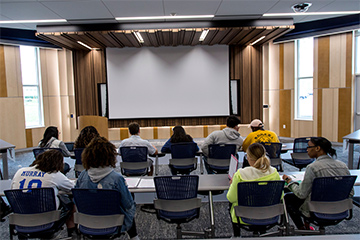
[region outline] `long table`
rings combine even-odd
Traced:
[[[4,179],[8,179],[9,178],[8,171],[8,159],[7,154],[9,149],[13,148],[17,147],[16,146],[0,139],[0,153],[2,153],[3,171],[3,177]]]
[[[348,144],[349,149],[348,152],[348,167],[349,169],[353,169],[354,168],[353,163],[354,148],[354,144],[359,144],[360,142],[360,129],[356,131],[343,137],[343,138]]]

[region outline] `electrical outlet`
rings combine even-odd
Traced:
[[[286,129],[286,125],[284,123],[283,128],[284,129]]]

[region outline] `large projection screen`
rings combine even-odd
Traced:
[[[228,46],[218,45],[214,46],[185,46],[152,48],[148,47],[136,48],[107,48],[106,52],[109,110],[109,119],[165,118],[174,117],[190,117],[223,116],[229,115],[229,59]]]

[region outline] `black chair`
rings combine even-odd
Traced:
[[[284,235],[286,228],[284,225],[284,206],[281,200],[283,194],[283,190],[285,182],[283,181],[256,181],[254,182],[241,182],[237,184],[238,194],[238,206],[234,207],[238,222],[239,227],[248,231],[252,231],[254,235],[265,236],[277,235],[278,236]],[[278,231],[266,233],[265,232],[276,225],[280,225]],[[240,217],[243,222],[241,224]]]
[[[266,153],[270,160],[271,166],[276,167],[279,171],[283,172],[283,168],[281,156],[282,143],[276,143],[269,142],[265,143],[261,143],[264,147],[266,151]]]
[[[60,230],[65,223],[67,216],[61,218],[60,215],[61,211],[57,210],[54,189],[52,188],[35,188],[33,189],[27,189],[5,190],[4,192],[12,208],[14,213],[9,215],[10,239],[13,239],[13,235],[17,235],[21,238],[43,238],[48,239],[52,238],[55,233]]]
[[[123,225],[124,217],[122,208],[120,204],[121,196],[120,192],[112,189],[72,189],[73,196],[77,211],[74,215],[74,220],[78,227],[80,234],[89,238],[106,239],[115,238],[121,235],[121,226]]]
[[[84,149],[85,148],[77,148],[79,149],[74,149],[75,159],[75,165],[74,167],[75,173],[76,179],[84,169],[83,164],[82,166],[82,161],[81,156]]]
[[[33,152],[35,158],[40,154],[48,150],[52,150],[54,149],[60,151],[63,155],[63,151],[59,148],[35,148],[34,147]]]
[[[307,138],[303,137],[305,138],[295,138],[294,140],[293,153],[291,153],[291,155],[292,159],[283,159],[285,162],[300,169],[299,170],[300,172],[302,168],[304,168],[311,163],[316,160],[314,159],[309,157],[307,153],[307,148],[309,139],[311,138]]]
[[[189,235],[206,237],[208,232],[181,231],[181,223],[187,223],[194,219],[199,217],[201,203],[201,199],[197,197],[199,177],[195,175],[180,175],[178,176],[170,176],[154,177],[154,181],[156,190],[157,197],[154,201],[154,205],[157,213],[157,218],[165,221],[169,223],[177,223],[177,239],[182,238],[182,235]]]
[[[223,173],[227,173],[229,169],[230,160],[232,155],[236,156],[237,153],[235,144],[210,144],[208,147],[209,150],[208,157],[205,162],[205,166],[209,169],[211,173],[215,173],[219,174]]]
[[[325,227],[337,224],[344,220],[350,220],[352,217],[352,210],[353,204],[350,195],[354,185],[357,176],[334,176],[332,177],[319,177],[314,179],[312,186],[311,196],[309,204],[310,214],[310,218],[305,218],[305,221],[312,223],[319,227],[319,231],[305,230],[295,230],[295,234],[325,234]]]
[[[127,147],[120,147],[120,153],[122,158],[122,162],[120,162],[121,171],[123,175],[130,176],[142,176],[147,174],[148,173],[148,169],[150,168],[152,164],[148,159],[148,151],[147,147],[141,146],[129,146]]]
[[[74,150],[74,142],[67,142],[63,143],[65,144],[67,149],[68,149],[69,152],[73,152]]]
[[[195,155],[197,151],[196,147],[196,143],[192,142],[185,142],[183,143],[177,143],[171,144],[171,159],[169,159],[169,166],[173,175],[182,174],[188,174],[197,168],[197,160],[195,156]]]

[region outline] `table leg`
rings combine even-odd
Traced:
[[[2,154],[3,170],[3,176],[4,180],[5,180],[9,179],[8,172],[8,165],[7,152],[8,150],[7,149],[1,152]]]
[[[203,174],[204,172],[203,161],[202,154],[199,155],[200,159],[200,173]]]
[[[159,161],[158,163],[159,159],[158,161],[158,155],[156,155],[155,162],[155,173],[156,177],[158,175]]]
[[[353,169],[353,158],[354,146],[354,142],[353,144],[350,140],[349,142],[348,157],[348,167],[349,169]]]
[[[211,238],[215,238],[215,226],[214,213],[213,198],[212,191],[209,191],[209,207],[210,215],[211,231]]]

